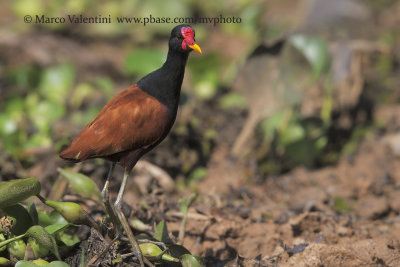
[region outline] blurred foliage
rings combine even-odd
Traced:
[[[26,206],[21,202],[32,196],[37,196],[41,199],[43,198],[39,196],[41,185],[35,178],[13,180],[8,182],[0,182],[0,188],[4,191],[0,200],[0,252],[7,248],[7,253],[2,253],[2,256],[10,261],[14,261],[13,257],[20,260],[30,257],[36,259],[49,256],[50,252],[60,260],[59,247],[64,246],[71,248],[80,241],[75,233],[68,233],[66,230],[71,224],[66,221],[57,210],[38,210],[31,198]],[[20,261],[15,266],[37,266],[34,262]],[[69,266],[66,264],[62,264],[54,262],[48,266]]]
[[[20,18],[13,28],[20,32],[33,31],[37,28],[52,32],[72,31],[85,36],[103,36],[107,38],[116,38],[127,34],[135,37],[135,41],[126,57],[123,68],[125,73],[136,80],[144,75],[161,66],[166,56],[164,51],[150,45],[140,49],[137,44],[145,42],[152,44],[157,36],[168,37],[172,24],[156,24],[132,27],[132,24],[120,24],[116,22],[116,16],[137,17],[157,16],[182,17],[216,17],[221,14],[214,11],[223,8],[226,14],[243,17],[243,23],[229,24],[219,24],[226,33],[242,34],[248,36],[256,32],[255,25],[261,13],[260,5],[253,0],[237,1],[237,5],[222,3],[204,3],[200,5],[194,0],[183,1],[175,0],[167,2],[161,0],[150,2],[120,0],[99,5],[91,1],[58,1],[52,2],[17,0],[11,6],[13,13]],[[87,100],[92,98],[100,88],[104,98],[109,99],[114,95],[112,80],[106,77],[94,82],[77,82],[77,69],[71,62],[42,68],[32,65],[16,67],[7,71],[6,76],[10,86],[16,87],[15,93],[7,94],[4,107],[0,107],[0,128],[1,146],[7,154],[12,154],[18,158],[25,158],[27,149],[54,146],[56,150],[67,143],[70,133],[53,140],[57,135],[53,124],[68,115],[70,121],[78,126],[83,126],[99,112],[101,106],[97,105],[82,109]],[[221,84],[231,83],[233,79],[232,67],[227,69],[227,61],[234,62],[215,53],[206,53],[201,57],[191,57],[188,67],[192,76],[194,88],[194,96],[200,100],[208,100],[215,97]],[[48,17],[66,17],[70,14],[81,14],[85,16],[111,16],[113,22],[109,24],[81,24],[77,27],[69,23],[39,23],[18,23],[26,15],[34,16],[44,14]],[[239,106],[245,107],[239,96],[233,95],[220,102],[222,107],[227,108]],[[205,24],[197,24],[196,31],[198,40],[206,40],[209,33]]]

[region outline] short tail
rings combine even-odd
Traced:
[[[76,163],[82,161],[81,154],[81,152],[76,152],[74,151],[69,147],[65,149],[59,154],[60,158]]]

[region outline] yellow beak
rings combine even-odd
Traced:
[[[189,47],[198,52],[201,54],[202,52],[200,47],[196,44],[192,45],[188,45]]]

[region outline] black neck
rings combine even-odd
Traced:
[[[166,105],[172,112],[176,113],[179,101],[179,97],[184,75],[185,67],[188,57],[188,53],[182,53],[169,49],[167,59],[163,66],[159,69],[147,75],[138,81],[137,85],[143,90],[152,96],[156,98],[162,103]]]

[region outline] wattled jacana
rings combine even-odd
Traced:
[[[107,103],[96,117],[87,125],[70,145],[60,153],[60,157],[67,160],[78,162],[93,158],[103,158],[111,161],[112,165],[108,173],[102,193],[103,201],[116,229],[118,229],[116,213],[140,261],[140,265],[144,267],[142,255],[127,221],[121,209],[122,199],[128,176],[130,172],[140,158],[163,140],[169,132],[176,118],[180,93],[186,64],[189,53],[193,50],[201,53],[201,49],[195,42],[195,34],[190,25],[179,25],[174,28],[171,33],[167,58],[163,66],[147,75],[130,87],[117,95]],[[115,205],[115,213],[112,207],[108,195],[109,180],[116,163],[124,167],[124,174]]]

